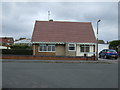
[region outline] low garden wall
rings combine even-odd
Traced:
[[[33,55],[33,50],[25,50],[21,49],[23,50],[19,49],[18,50],[16,49],[17,50],[11,49],[6,49],[8,50],[4,49],[6,50],[2,50],[2,56],[1,54],[0,59],[14,59],[21,60],[19,59],[24,60],[95,60],[95,57],[87,57],[73,56],[37,56]]]
[[[2,55],[0,58],[3,59],[16,59],[20,60],[18,59],[23,60],[21,59],[26,60],[95,60],[95,57],[86,57],[72,56],[40,56],[26,55]]]

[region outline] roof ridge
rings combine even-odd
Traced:
[[[90,22],[81,22],[69,21],[44,21],[36,20],[36,22],[55,22],[68,23],[92,23]]]

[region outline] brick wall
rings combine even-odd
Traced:
[[[0,59],[18,59],[31,60],[95,60],[95,57],[72,57],[62,56],[64,57],[60,56],[27,56],[23,55],[25,56],[21,55],[22,56],[18,55],[4,55],[1,57],[0,55]]]

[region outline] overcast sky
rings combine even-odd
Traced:
[[[40,2],[16,2],[18,3],[12,2],[6,2],[2,3],[2,35],[0,35],[1,36],[11,36],[17,39],[21,37],[31,38],[35,22],[35,20],[43,20],[47,21],[48,19],[48,11],[51,11],[51,16],[49,17],[55,21],[64,21],[83,22],[92,22],[93,27],[95,34],[96,32],[96,23],[100,18],[101,22],[99,24],[99,39],[101,39],[105,41],[110,41],[119,39],[118,38],[118,3],[116,2],[76,2],[77,3],[69,2],[48,2],[44,3]]]

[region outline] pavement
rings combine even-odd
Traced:
[[[103,62],[116,63],[118,63],[120,60],[120,58],[116,59],[106,59],[98,58],[98,61]]]
[[[108,64],[113,63],[118,63],[118,62],[120,59],[115,60],[117,59],[104,59],[98,58],[98,60],[22,60],[8,59],[4,59],[0,61],[3,62],[25,62],[23,63],[28,62],[35,62],[48,63],[110,63]]]
[[[117,88],[118,86],[118,66],[117,61],[113,60],[105,60],[101,59],[97,61],[74,61],[74,63],[70,60],[63,61],[59,60],[53,61],[55,60],[48,60],[46,61],[47,63],[43,62],[46,60],[34,60],[36,61],[30,60],[7,60],[7,59],[2,62],[2,76],[3,74],[2,81],[2,87],[5,88]],[[49,61],[51,62],[48,62]],[[69,62],[71,63],[68,63]]]

